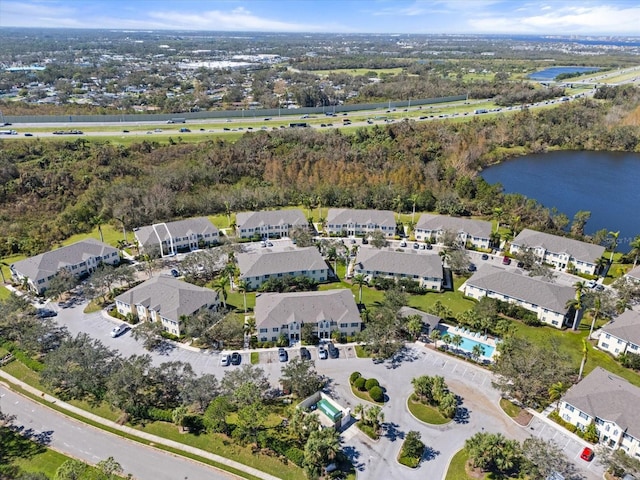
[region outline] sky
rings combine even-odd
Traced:
[[[0,27],[100,28],[134,30],[183,30],[336,33],[409,33],[432,34],[537,34],[596,36],[605,35],[623,35],[640,36],[640,0],[342,0],[0,0]]]

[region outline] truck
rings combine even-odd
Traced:
[[[12,130],[0,130],[0,134],[5,135],[17,135],[17,132],[18,131],[10,129]]]
[[[182,123],[182,124],[186,123],[186,119],[185,118],[181,118],[177,117],[176,118],[172,118],[166,121],[167,124],[171,124]]]
[[[486,109],[476,109],[474,113],[477,114],[481,114],[488,113],[488,110]]]

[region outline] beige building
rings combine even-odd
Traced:
[[[338,236],[365,236],[377,230],[381,231],[385,237],[393,237],[396,232],[396,222],[393,212],[384,210],[335,209],[333,208],[328,211],[326,222],[326,230],[329,235]]]

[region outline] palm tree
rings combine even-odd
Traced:
[[[435,342],[434,343],[435,348],[437,348],[437,341],[442,338],[440,337],[442,336],[440,330],[436,329],[434,329],[430,334],[430,339]]]
[[[257,326],[255,317],[252,316],[245,319],[245,324],[244,322],[243,330],[245,335],[250,338],[252,336],[256,333]]]
[[[457,334],[452,337],[451,342],[456,348],[458,348],[462,345],[463,341],[462,337],[458,334]]]
[[[626,310],[630,310],[632,307],[628,300],[624,298],[621,298],[616,302],[615,307],[617,313],[620,314],[624,313]]]
[[[591,338],[596,321],[601,309],[601,300],[600,296],[595,296],[594,301],[594,305],[591,310],[592,320],[590,328],[589,336],[586,338]]]
[[[575,299],[571,300],[571,305],[575,310],[574,320],[572,328],[575,332],[578,328],[579,321],[578,323],[580,313],[582,306],[582,298],[583,292],[586,286],[584,281],[578,281],[573,285],[576,290]]]
[[[496,207],[494,208],[493,209],[493,218],[496,219],[497,223],[496,232],[498,232],[500,227],[501,221],[503,217],[504,213],[504,210],[500,207]]]
[[[637,264],[638,258],[640,254],[640,235],[637,235],[630,243],[631,251],[634,255],[634,259],[633,268],[635,268]]]
[[[556,402],[555,410],[558,411],[559,407],[559,402],[564,392],[567,388],[561,381],[556,383],[552,384],[548,391],[551,403]]]
[[[449,349],[449,346],[452,342],[452,338],[448,333],[444,333],[446,334],[442,337],[443,342],[447,345],[447,349]]]
[[[618,240],[620,232],[620,231],[615,232],[611,231],[607,233],[610,238],[611,252],[611,253],[609,261],[611,264],[613,261],[613,257],[616,249],[618,245]]]
[[[236,287],[239,293],[242,293],[243,295],[244,312],[246,315],[247,311],[247,303],[246,294],[249,289],[249,283],[244,279],[240,279],[240,280],[236,282]]]
[[[595,263],[597,271],[599,275],[602,275],[602,273],[605,269],[608,264],[607,260],[603,257],[599,257],[596,261]]]
[[[101,225],[104,221],[102,216],[100,215],[96,215],[91,218],[90,223],[93,227],[97,226],[100,235],[100,239],[102,243],[104,243],[104,239],[103,234],[101,227]]]
[[[369,425],[376,431],[378,431],[382,422],[384,421],[384,413],[382,412],[382,408],[378,405],[374,405],[365,411],[363,416],[366,418],[365,423]]]
[[[471,355],[472,355],[473,360],[478,361],[479,358],[485,354],[485,348],[480,344],[475,344],[472,349]]]
[[[412,203],[412,222],[415,226],[415,215],[416,203],[419,198],[419,195],[414,193],[410,196],[410,200]]]
[[[225,275],[221,275],[213,284],[213,289],[222,297],[223,307],[226,311],[226,306],[227,292],[226,290],[228,279]]]
[[[582,358],[579,372],[578,377],[578,381],[580,381],[581,380],[584,369],[585,364],[586,364],[588,353],[588,348],[586,339],[583,339],[582,342],[583,343],[582,350]]]
[[[352,279],[352,284],[358,285],[359,289],[359,304],[362,304],[362,296],[363,286],[368,284],[367,277],[363,274],[356,274]]]

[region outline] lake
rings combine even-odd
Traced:
[[[532,73],[528,77],[533,80],[544,81],[550,81],[555,79],[559,75],[565,73],[583,73],[594,72],[599,70],[599,68],[593,67],[567,66],[560,66],[558,67],[550,67],[540,71]],[[570,79],[567,79],[568,82]]]
[[[516,158],[488,168],[480,174],[489,183],[502,183],[505,193],[520,193],[539,202],[548,208],[556,208],[571,220],[578,210],[591,211],[591,217],[585,226],[585,232],[591,234],[598,230],[619,231],[619,251],[629,251],[629,243],[636,235],[640,235],[640,154],[621,152],[571,152],[563,151],[529,155]]]

